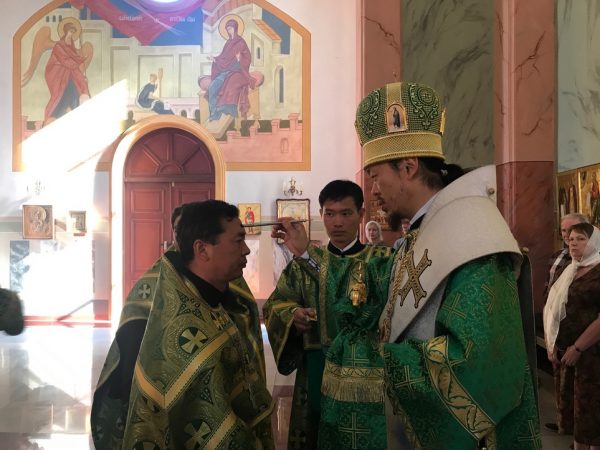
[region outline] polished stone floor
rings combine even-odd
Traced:
[[[89,435],[89,419],[92,393],[113,335],[113,330],[104,328],[77,327],[73,328],[56,326],[52,327],[29,327],[21,336],[9,337],[0,331],[0,450],[22,450],[35,449],[56,450],[84,450],[93,449]],[[269,386],[277,398],[277,407],[273,420],[279,425],[277,439],[278,448],[285,449],[287,429],[286,425],[291,403],[291,387],[294,377],[284,377],[276,373],[270,346],[265,344]],[[540,371],[540,407],[542,424],[553,420],[553,405],[551,377]],[[543,448],[549,450],[567,450],[571,441],[570,436],[560,436],[542,429]]]

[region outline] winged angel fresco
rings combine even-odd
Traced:
[[[86,74],[86,70],[90,63],[93,55],[93,46],[90,42],[79,43],[79,48],[74,44],[80,40],[82,30],[81,23],[76,18],[65,18],[59,22],[58,29],[59,41],[52,41],[50,27],[45,26],[39,29],[35,35],[29,67],[22,77],[21,86],[26,86],[33,77],[40,59],[46,50],[52,49],[51,53],[45,68],[45,78],[50,94],[50,98],[46,106],[44,121],[45,125],[71,111],[90,98],[90,94]]]

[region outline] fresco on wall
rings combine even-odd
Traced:
[[[18,157],[21,143],[55,121],[67,121],[70,113],[116,84],[126,81],[127,97],[125,128],[154,115],[177,115],[196,121],[206,128],[217,140],[229,170],[310,170],[310,84],[310,34],[295,21],[263,0],[180,0],[167,3],[150,0],[72,0],[68,2],[55,1],[41,10],[20,28],[15,37],[15,53],[20,73],[15,74],[14,148]],[[14,169],[20,170],[17,156]]]

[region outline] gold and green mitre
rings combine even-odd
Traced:
[[[409,82],[398,82],[388,84],[371,92],[362,100],[357,108],[355,126],[363,151],[363,168],[382,162],[412,157],[431,157],[444,159],[442,148],[442,137],[445,125],[445,109],[438,93],[427,85]]]

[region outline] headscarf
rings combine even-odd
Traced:
[[[545,335],[546,347],[548,351],[553,351],[560,326],[560,322],[566,315],[566,304],[568,300],[568,290],[579,268],[584,267],[594,266],[600,263],[600,231],[595,227],[584,250],[580,262],[573,258],[571,263],[564,270],[560,276],[552,286],[549,293],[547,302],[544,308],[543,315],[543,320]]]

